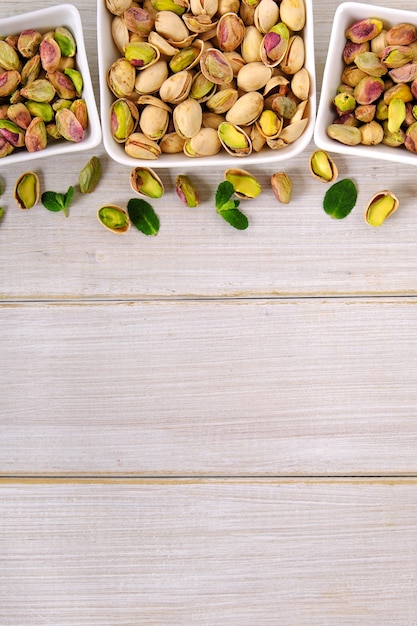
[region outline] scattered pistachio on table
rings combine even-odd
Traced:
[[[17,204],[21,209],[30,209],[38,203],[40,196],[40,181],[38,175],[33,172],[26,172],[19,177],[15,185],[14,192],[14,197]]]
[[[399,205],[399,200],[393,193],[387,190],[383,190],[375,194],[368,203],[365,213],[365,220],[369,225],[378,227],[381,226],[384,221],[398,209]]]
[[[327,183],[332,182],[338,177],[338,169],[333,159],[323,150],[317,150],[311,155],[309,163],[310,171],[313,177],[322,182]]]
[[[200,202],[199,196],[198,192],[193,183],[189,177],[185,175],[179,175],[176,177],[175,186],[176,192],[179,198],[186,206],[191,207],[195,207],[199,206]]]
[[[112,232],[119,234],[126,233],[130,226],[130,221],[126,210],[119,206],[109,204],[99,208],[97,212],[97,217],[99,221],[104,227]]]
[[[289,204],[291,200],[293,187],[292,181],[288,174],[284,172],[275,172],[271,177],[271,187],[273,192],[275,196],[278,201],[284,204]]]
[[[81,193],[86,194],[92,193],[95,189],[101,177],[101,164],[99,159],[94,155],[83,168],[79,175],[79,186]]]

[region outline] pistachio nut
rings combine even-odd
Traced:
[[[368,52],[363,52],[357,55],[355,59],[355,63],[357,67],[368,75],[381,77],[388,73],[388,67],[384,64],[382,62],[379,55],[371,51],[366,51]]]
[[[285,23],[281,22],[272,27],[270,31],[264,35],[261,45],[261,59],[266,66],[275,67],[281,62],[284,57],[288,47],[290,36],[288,28]]]
[[[279,8],[277,3],[273,0],[261,0],[255,9],[254,18],[254,26],[257,31],[261,34],[265,34],[278,22],[279,16]]]
[[[361,134],[358,128],[354,126],[350,126],[341,124],[330,124],[327,128],[327,133],[329,137],[343,144],[352,146],[357,145],[361,143]]]
[[[412,48],[408,46],[387,46],[380,54],[380,58],[382,63],[388,68],[398,68],[412,61],[414,56],[414,53]]]
[[[135,91],[139,94],[151,94],[155,93],[159,90],[169,74],[167,62],[161,59],[149,67],[144,68],[142,71],[138,72],[134,85]]]
[[[224,52],[228,52],[236,50],[241,44],[245,34],[245,25],[240,17],[236,13],[230,12],[221,16],[217,25],[217,32],[216,32],[219,48]]]
[[[293,187],[292,181],[288,174],[284,172],[277,172],[272,175],[270,180],[273,193],[278,201],[284,204],[289,204],[291,200]]]
[[[21,82],[23,86],[24,86],[36,80],[39,76],[41,69],[40,55],[36,54],[25,63],[21,71]]]
[[[39,51],[41,62],[42,69],[46,72],[53,72],[57,70],[59,66],[61,58],[61,50],[56,40],[52,37],[46,37],[42,39],[39,47]]]
[[[169,122],[169,112],[165,109],[149,104],[144,107],[140,115],[139,125],[142,132],[146,137],[158,142],[167,130]]]
[[[130,97],[134,91],[136,75],[135,69],[127,59],[123,58],[119,58],[109,67],[107,74],[107,82],[108,86],[114,95],[118,98]]]
[[[152,0],[151,4],[156,11],[164,11],[162,10],[171,11],[180,16],[185,13],[188,8],[188,0]]]
[[[152,30],[154,26],[155,21],[148,11],[139,6],[131,5],[123,14],[123,19],[129,31],[132,33],[147,37]]]
[[[304,67],[293,74],[291,81],[291,90],[294,96],[300,100],[307,101],[310,93],[310,84],[311,86],[310,76],[308,70]]]
[[[24,29],[19,35],[17,43],[17,48],[20,55],[26,58],[32,58],[38,51],[42,38],[41,33],[34,29]]]
[[[173,121],[176,132],[183,138],[190,138],[197,134],[202,125],[202,112],[201,105],[195,100],[191,98],[187,98],[176,106],[173,113]]]
[[[75,39],[73,35],[69,29],[64,26],[60,26],[55,29],[54,33],[54,37],[60,48],[62,56],[67,57],[74,57],[76,53],[77,48]]]
[[[112,21],[111,26],[111,33],[113,41],[118,49],[120,54],[124,55],[125,47],[129,43],[130,39],[129,30],[124,22],[121,17],[115,16]]]
[[[391,80],[396,83],[410,83],[414,81],[417,77],[417,62],[410,62],[398,68],[395,68],[389,71],[388,74]]]
[[[244,157],[252,153],[252,144],[249,137],[242,128],[229,122],[222,122],[219,126],[217,131],[221,143],[227,152],[233,156],[240,157]]]
[[[81,73],[77,70],[73,68],[69,67],[64,67],[63,73],[70,79],[73,84],[76,94],[76,96],[81,96],[83,88],[83,79]]]
[[[160,98],[165,102],[176,104],[184,100],[189,96],[193,80],[192,75],[189,71],[183,70],[166,78],[160,87],[159,92]]]
[[[404,145],[405,137],[405,131],[400,128],[397,132],[391,133],[388,129],[388,121],[384,120],[382,123],[384,132],[384,137],[383,135],[382,143],[391,147],[398,147]]]
[[[85,100],[80,98],[73,101],[70,107],[70,111],[74,113],[75,116],[83,129],[83,130],[87,130],[88,124],[88,112],[87,105]]]
[[[372,121],[375,117],[376,113],[376,104],[371,104],[369,105],[360,105],[354,110],[355,118],[359,121],[365,123]]]
[[[58,131],[66,140],[79,143],[84,139],[85,133],[82,126],[73,112],[69,109],[63,108],[56,112],[55,118]]]
[[[202,37],[207,35],[210,39],[212,32],[216,29],[218,21],[216,20],[213,21],[209,15],[205,14],[200,14],[196,16],[192,14],[188,13],[183,16],[183,20],[187,27],[190,32],[198,34]]]
[[[20,73],[16,70],[6,70],[0,74],[0,97],[5,97],[9,96],[16,90],[19,85],[21,81],[21,77]]]
[[[241,169],[236,169],[230,168],[225,171],[225,180],[229,181],[233,185],[234,191],[236,196],[243,200],[256,198],[261,192],[261,186],[256,178],[252,174],[245,170]]]
[[[272,110],[277,113],[278,117],[287,120],[292,120],[296,112],[297,105],[294,99],[288,96],[277,95],[273,97],[271,104]]]
[[[394,133],[398,131],[403,123],[406,117],[406,105],[403,100],[398,98],[393,98],[390,102],[388,106],[388,117],[387,126],[390,133]]]
[[[40,184],[39,177],[34,172],[26,172],[20,176],[16,183],[14,191],[14,197],[17,204],[21,209],[29,209],[36,205],[39,200],[40,194]]]
[[[388,45],[408,45],[414,42],[417,38],[417,28],[413,24],[407,23],[398,23],[390,28],[386,33],[386,41]]]
[[[256,122],[256,124],[259,130],[264,136],[266,138],[276,138],[280,135],[283,125],[283,121],[274,110],[264,109]]]
[[[202,55],[200,61],[201,70],[205,77],[212,82],[218,84],[230,83],[233,79],[233,69],[222,51],[212,48],[208,48]]]
[[[164,193],[164,187],[161,180],[153,169],[141,167],[136,167],[132,169],[130,176],[130,184],[133,191],[142,196],[154,199],[161,198]]]
[[[337,178],[338,172],[337,166],[331,157],[323,150],[317,150],[311,155],[309,163],[311,173],[313,177],[322,182],[327,183],[333,182]]]
[[[128,156],[139,159],[154,160],[158,158],[161,153],[161,149],[158,143],[148,138],[143,133],[137,132],[133,132],[127,139],[125,143],[125,151]]]
[[[26,105],[22,102],[18,102],[7,107],[7,117],[13,122],[23,129],[26,129],[29,125],[32,119],[32,115],[30,111]]]
[[[368,18],[357,21],[346,29],[345,33],[345,37],[355,43],[362,43],[371,40],[381,32],[383,28],[383,23],[381,20],[374,18]]]
[[[185,70],[189,70],[199,62],[203,51],[203,42],[200,40],[196,40],[193,44],[181,49],[173,56],[169,62],[169,66],[172,72],[176,73]]]
[[[199,196],[198,192],[193,183],[189,177],[185,175],[179,175],[176,177],[175,186],[176,192],[181,201],[187,206],[193,208],[199,206],[200,202]]]
[[[165,38],[170,42],[180,42],[186,39],[189,34],[188,30],[183,20],[177,15],[169,11],[162,10],[158,12],[155,18],[155,28],[158,34]]]
[[[56,92],[60,98],[68,99],[73,100],[79,95],[75,86],[73,82],[70,77],[60,70],[55,70],[57,71],[47,73],[47,78],[51,85],[55,88]]]
[[[257,62],[255,61],[261,62],[261,55],[260,50],[263,38],[262,33],[253,25],[249,25],[251,26],[246,27],[245,34],[243,40],[241,44],[241,53],[242,57],[246,63]]]
[[[129,100],[124,98],[113,101],[110,112],[110,127],[112,136],[117,143],[124,143],[127,139],[136,129],[139,119],[139,113],[135,104]]]
[[[397,98],[402,99],[405,103],[413,101],[413,95],[410,86],[407,84],[402,83],[398,83],[386,89],[383,94],[383,99],[385,104],[389,105],[390,101]]]
[[[354,92],[354,97],[359,104],[370,104],[374,102],[383,94],[385,87],[384,81],[380,78],[366,75],[365,77],[361,79],[355,87]]]
[[[95,189],[101,177],[101,173],[102,173],[100,160],[94,155],[83,168],[80,172],[79,177],[79,184],[80,192],[84,194],[88,194],[92,193]]]
[[[205,102],[216,92],[217,86],[216,84],[206,78],[200,70],[192,79],[191,86],[189,93],[190,97],[194,98],[200,103]]]
[[[354,63],[358,55],[362,53],[371,51],[371,46],[369,41],[361,43],[355,43],[348,40],[345,44],[343,51],[343,60],[346,65],[350,65]]]
[[[19,56],[14,47],[8,43],[4,40],[0,40],[0,67],[4,70],[18,70],[20,67],[20,61]]]
[[[25,130],[21,128],[13,122],[7,119],[0,119],[0,133],[1,137],[10,144],[15,147],[21,147],[25,145]]]
[[[40,117],[34,117],[26,130],[25,135],[25,145],[28,152],[37,152],[43,150],[47,147],[47,135],[46,128],[44,120]]]
[[[305,59],[305,50],[303,38],[299,35],[293,35],[289,40],[287,49],[281,61],[280,66],[281,71],[288,75],[292,75],[294,74],[303,67]]]
[[[131,4],[131,0],[105,0],[107,9],[113,14],[119,16],[123,14],[125,10],[129,8]]]
[[[415,154],[417,154],[417,121],[409,126],[405,132],[404,145],[406,149]]]
[[[130,220],[126,210],[119,206],[110,204],[98,208],[97,217],[99,221],[104,227],[113,232],[119,234],[126,233],[130,226]]]
[[[14,151],[14,146],[7,141],[0,135],[0,158],[6,157]]]
[[[282,0],[280,4],[280,18],[288,27],[292,31],[300,31],[304,28],[306,20],[306,12],[304,0]]]
[[[202,127],[195,136],[186,140],[183,146],[183,151],[186,156],[194,158],[197,158],[215,155],[220,151],[222,145],[216,129],[208,127]]]
[[[139,70],[152,65],[157,62],[160,57],[160,50],[147,42],[129,42],[125,47],[124,54],[125,58],[136,68]]]
[[[399,206],[398,198],[391,192],[386,189],[375,194],[368,203],[365,213],[365,220],[369,225],[377,227],[381,226],[385,220],[397,210]]]
[[[161,55],[168,57],[172,57],[178,50],[177,48],[173,46],[163,37],[158,33],[156,31],[152,31],[149,35],[147,41],[158,49]]]
[[[199,15],[204,14],[208,15],[212,17],[218,12],[222,14],[219,10],[219,4],[218,0],[190,0],[190,8],[193,15]]]
[[[175,132],[171,132],[165,134],[162,138],[159,144],[162,153],[173,154],[177,154],[183,152],[184,145],[186,140],[182,138]]]
[[[226,115],[226,121],[239,126],[245,126],[254,123],[258,118],[262,112],[264,103],[263,96],[257,91],[243,94],[228,111]]]
[[[272,68],[267,66],[263,63],[255,60],[254,62],[248,63],[241,68],[237,76],[237,82],[238,88],[246,92],[253,92],[262,89],[269,81],[272,75]]]
[[[238,91],[232,88],[227,88],[216,92],[206,101],[206,107],[211,111],[218,114],[223,114],[230,110],[236,102],[238,98]]]

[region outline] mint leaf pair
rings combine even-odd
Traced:
[[[235,228],[239,230],[245,230],[249,226],[248,218],[238,208],[240,204],[240,200],[232,199],[231,198],[235,190],[231,182],[227,181],[223,181],[218,187],[215,198],[215,202],[217,213],[230,224]]]
[[[70,186],[65,194],[60,193],[51,191],[47,191],[42,194],[41,199],[43,204],[47,210],[54,212],[58,212],[63,211],[68,218],[68,208],[72,199],[74,191],[74,187]]]

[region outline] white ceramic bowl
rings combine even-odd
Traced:
[[[111,24],[114,16],[108,11],[105,5],[105,0],[98,0],[97,7],[98,41],[98,50],[100,85],[100,106],[104,146],[110,157],[120,164],[135,167],[140,165],[154,168],[171,167],[179,168],[201,166],[238,167],[244,167],[249,164],[272,163],[285,162],[305,149],[312,137],[314,128],[316,105],[316,91],[314,45],[312,0],[305,0],[306,6],[306,25],[302,33],[306,51],[306,57],[305,66],[309,73],[311,81],[311,90],[309,100],[309,122],[303,133],[297,141],[280,150],[272,150],[268,148],[243,158],[232,157],[222,150],[219,154],[213,156],[200,158],[191,158],[181,154],[164,154],[155,160],[141,160],[132,158],[125,153],[124,146],[114,141],[110,131],[110,107],[115,98],[107,86],[106,77],[107,71],[113,62],[121,55],[113,43],[111,33]]]
[[[83,79],[83,91],[82,96],[86,101],[88,112],[88,127],[83,140],[77,143],[64,140],[52,140],[45,149],[37,152],[29,152],[23,148],[17,149],[9,155],[0,159],[0,165],[25,162],[35,158],[47,157],[52,158],[60,154],[70,154],[93,148],[101,142],[101,128],[86,55],[81,18],[79,12],[72,4],[61,4],[51,7],[0,19],[0,37],[17,34],[28,28],[35,29],[42,33],[60,26],[65,26],[70,29],[75,38],[77,44],[76,61],[76,68],[81,72]]]
[[[328,53],[323,76],[322,86],[314,134],[314,143],[321,149],[332,152],[359,157],[365,157],[384,160],[413,165],[417,165],[417,155],[410,152],[403,147],[392,147],[381,144],[370,146],[361,145],[353,146],[348,146],[328,137],[326,130],[336,117],[335,111],[331,104],[341,82],[341,77],[344,66],[342,55],[346,40],[344,34],[346,29],[356,21],[372,17],[382,20],[387,29],[399,23],[407,22],[417,26],[417,12],[413,12],[354,2],[347,2],[338,6],[335,15],[328,49]]]

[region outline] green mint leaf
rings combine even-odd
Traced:
[[[64,198],[64,204],[65,208],[68,208],[72,199],[74,192],[74,187],[72,186],[70,186],[67,191]]]
[[[343,179],[331,186],[326,193],[323,202],[324,211],[333,218],[338,219],[343,219],[350,213],[356,204],[357,196],[357,190],[354,183],[351,179]]]
[[[234,188],[232,184],[228,181],[223,181],[218,187],[216,192],[215,201],[216,208],[217,210],[221,209],[223,205],[227,203],[233,194],[234,192]]]
[[[219,213],[233,209],[237,209],[240,204],[240,200],[235,199],[231,199],[225,203],[219,208],[217,210],[218,214]]]
[[[58,193],[51,191],[46,191],[41,195],[41,200],[46,209],[53,212],[58,212],[64,210],[64,198],[63,194]]]
[[[151,205],[144,200],[138,199],[129,200],[127,208],[129,217],[131,221],[139,231],[149,236],[154,236],[158,234],[160,225],[159,219]]]
[[[234,209],[230,209],[218,211],[219,214],[231,225],[235,228],[239,230],[243,230],[247,229],[249,224],[248,219],[239,209],[235,208]]]

